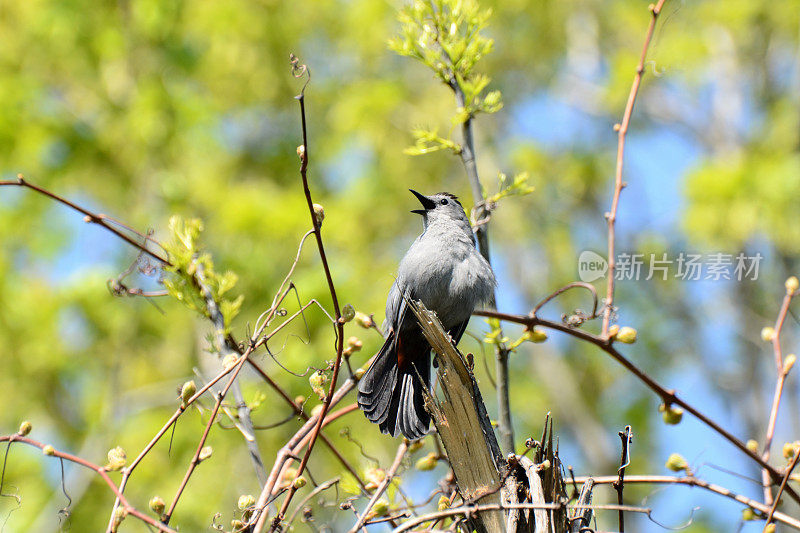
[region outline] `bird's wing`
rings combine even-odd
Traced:
[[[389,330],[398,331],[401,319],[405,309],[405,303],[402,297],[402,293],[398,287],[398,283],[396,280],[392,285],[387,298],[386,309],[386,321],[383,329],[388,333]]]

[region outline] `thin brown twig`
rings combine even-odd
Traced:
[[[171,265],[170,261],[147,248],[146,242],[152,242],[160,247],[161,245],[150,236],[143,234],[124,224],[114,219],[103,214],[97,214],[82,207],[69,200],[54,193],[49,190],[34,184],[27,181],[22,174],[18,174],[18,178],[16,181],[0,180],[0,186],[19,186],[29,188],[62,204],[84,215],[84,220],[88,223],[92,223],[97,224],[139,250],[166,265]],[[120,226],[140,237],[145,244],[141,244],[116,228],[114,225]]]
[[[516,315],[486,310],[481,310],[472,313],[477,316],[489,317],[520,324],[529,327],[540,326],[562,332],[595,345],[608,354],[658,395],[666,405],[674,404],[681,407],[720,435],[750,458],[768,471],[772,478],[773,483],[779,484],[783,474],[763,460],[761,456],[748,449],[745,443],[689,403],[678,396],[674,390],[665,388],[614,348],[612,339],[602,338],[580,329],[570,327],[564,324],[528,315]],[[800,496],[792,487],[787,486],[786,491],[794,501],[800,503]]]
[[[623,170],[624,153],[626,136],[644,71],[644,67],[648,49],[652,38],[658,17],[666,0],[658,0],[658,2],[649,6],[651,17],[627,102],[621,123],[615,126],[618,132],[618,141],[614,184],[615,184],[611,209],[606,215],[608,227],[608,269],[607,290],[603,315],[602,336],[607,337],[611,318],[613,311],[615,280],[615,225],[621,192],[625,185],[622,178]]]
[[[766,515],[769,513],[770,508],[763,503],[738,494],[728,489],[693,476],[685,476],[681,477],[658,475],[628,475],[625,483],[648,484],[663,484],[684,485],[701,488],[741,503]],[[773,516],[774,519],[794,528],[800,531],[800,520],[785,514],[776,511]],[[618,478],[615,476],[591,476],[595,484],[612,484]],[[575,477],[577,483],[585,482],[589,477],[585,476]]]
[[[791,474],[797,465],[800,458],[800,454],[796,451],[793,459],[786,472],[779,488],[775,496],[766,519],[765,530],[766,532],[766,526],[772,522],[778,506],[780,503],[781,496],[787,485],[787,483],[791,476]]]
[[[292,54],[291,58],[293,71],[296,77],[307,76],[307,80],[300,93],[296,98],[299,102],[303,144],[300,154],[301,162],[300,172],[305,196],[317,244],[319,255],[325,275],[334,310],[336,333],[336,355],[333,367],[330,386],[318,420],[313,430],[304,455],[298,467],[297,478],[301,475],[306,467],[325,418],[330,406],[337,383],[342,361],[344,334],[344,323],[340,320],[341,314],[338,299],[324,247],[321,231],[320,220],[316,215],[307,176],[309,156],[304,92],[311,76],[310,71],[306,65],[299,67],[296,58]],[[273,523],[278,525],[285,515],[287,509],[297,489],[293,482]],[[256,527],[256,531],[261,531],[266,515],[262,514]]]
[[[780,340],[782,330],[794,293],[787,291],[783,299],[781,307],[777,317],[773,333],[772,342],[777,374],[776,384],[766,432],[762,459],[768,462],[771,452],[771,446],[774,436],[784,385],[789,369],[784,369],[782,350]],[[762,483],[765,503],[769,506],[772,502],[771,484],[768,471],[762,469]]]
[[[162,532],[175,533],[175,531],[133,507],[122,494],[117,486],[108,476],[106,468],[95,464],[87,460],[72,454],[55,450],[51,445],[47,455],[53,456],[85,467],[94,471],[100,476],[119,500],[120,504],[127,514],[132,515]],[[15,434],[7,436],[0,436],[0,442],[18,442],[39,448],[44,451],[47,445],[19,434]]]
[[[619,432],[621,443],[621,449],[620,466],[618,470],[618,477],[613,486],[617,493],[618,503],[621,507],[623,504],[624,479],[626,467],[630,464],[630,454],[629,447],[632,442],[633,435],[629,424],[624,430]],[[618,518],[619,532],[624,533],[624,511],[620,508],[618,511]]]
[[[371,510],[378,500],[382,495],[394,478],[408,449],[408,443],[404,438],[398,449],[394,460],[392,464],[378,487],[373,494],[371,498],[354,525],[350,530],[350,533],[356,533],[365,523]]]
[[[478,512],[494,510],[533,509],[542,509],[555,510],[565,508],[574,509],[617,510],[621,509],[627,512],[636,512],[650,516],[652,509],[643,507],[613,504],[590,504],[542,503],[522,503],[514,504],[504,503],[494,504],[471,505],[447,509],[418,516],[405,522],[400,526],[394,529],[392,533],[400,533],[404,531],[408,531],[417,526],[424,523],[446,517],[458,515],[464,515],[468,517]]]

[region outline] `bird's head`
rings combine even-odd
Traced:
[[[427,196],[410,189],[410,192],[415,195],[422,205],[423,209],[412,210],[411,212],[422,215],[425,219],[426,226],[432,222],[449,220],[461,222],[468,222],[464,209],[456,196],[450,193],[442,192]]]

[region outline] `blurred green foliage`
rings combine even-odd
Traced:
[[[425,66],[392,53],[390,46],[440,72],[428,35],[421,43],[414,35],[432,15],[422,2],[404,5],[366,0],[279,1],[37,0],[0,5],[0,171],[6,180],[19,173],[72,199],[170,242],[169,220],[175,215],[204,220],[203,244],[219,272],[236,272],[240,309],[230,331],[242,339],[272,300],[310,224],[298,172],[299,117],[287,58],[292,51],[308,64],[309,176],[315,201],[326,206],[323,233],[340,300],[380,319],[398,258],[420,230],[407,189],[451,191],[472,202],[460,162],[449,154],[411,158],[405,147],[458,149],[459,135],[439,137],[437,129],[487,110],[475,120],[478,164],[483,177],[527,173],[535,194],[504,200],[493,214],[490,229],[504,310],[526,313],[543,295],[576,278],[576,259],[582,249],[603,250],[616,136],[611,127],[621,116],[649,17],[647,2],[612,0],[466,2],[462,15],[482,37],[476,43],[482,75],[474,74],[471,61],[457,65],[456,76],[469,90],[468,106],[459,112],[451,94]],[[655,36],[629,137],[629,162],[644,131],[681,135],[697,154],[682,172],[643,190],[672,147],[652,142],[627,169],[619,225],[621,248],[646,252],[668,249],[763,250],[770,258],[758,283],[730,286],[702,307],[693,288],[677,281],[619,284],[620,323],[636,325],[641,340],[629,350],[641,366],[668,383],[687,373],[701,375],[710,394],[726,401],[738,435],[761,438],[773,378],[766,347],[749,342],[774,315],[786,275],[798,269],[800,170],[798,160],[797,0],[667,2]],[[105,288],[138,254],[79,217],[31,191],[0,188],[0,344],[2,351],[0,433],[13,433],[24,418],[33,422],[32,437],[101,464],[115,445],[135,457],[178,405],[178,387],[188,379],[213,376],[216,359],[207,353],[209,322],[173,300],[113,299]],[[618,456],[616,430],[631,423],[637,437],[630,472],[659,472],[671,448],[663,446],[659,401],[594,349],[552,334],[545,344],[521,343],[512,359],[512,406],[518,439],[539,433],[545,412],[553,411],[564,459],[582,473],[614,473]],[[65,505],[58,462],[16,445],[10,451],[3,491],[23,499],[0,498],[5,531],[50,531],[60,522],[74,530],[102,530],[114,499],[98,477],[67,464],[65,483],[72,500],[69,519],[57,514]],[[227,527],[241,495],[259,492],[240,433],[215,427],[209,439],[215,454],[197,469],[171,523],[185,531],[206,530],[218,511]],[[334,358],[333,331],[325,314],[311,307],[258,355],[260,364],[292,394],[310,396],[306,410],[318,404],[306,376],[296,378],[279,365],[301,374]],[[182,416],[174,433],[158,444],[132,477],[126,495],[141,510],[156,493],[170,503],[193,454],[211,405]],[[327,431],[362,471],[394,456],[395,443],[356,413],[335,422]],[[292,280],[298,291],[284,304],[289,314],[313,297],[330,309],[330,299],[314,246],[307,242]],[[244,397],[261,405],[252,415],[257,425],[269,425],[291,414],[281,400],[254,375],[243,375]],[[478,378],[492,414],[491,355],[481,341],[490,327],[475,319],[461,349],[475,352]],[[267,464],[299,424],[296,420],[258,434]],[[423,499],[446,469],[440,465],[431,473],[408,472],[403,479],[416,499]],[[317,445],[309,469],[318,483],[341,473],[327,449]],[[352,361],[360,366],[381,344],[380,336],[351,322],[345,329],[365,342]],[[714,507],[697,515],[689,531],[709,531],[739,511]],[[585,295],[569,293],[542,312],[550,317],[587,305]],[[463,34],[441,28],[452,58],[462,57]],[[558,101],[580,111],[579,121],[550,113]],[[137,274],[129,282],[153,289],[158,280]],[[650,492],[645,487],[629,487],[631,502]],[[353,428],[353,441],[337,437],[345,426]],[[146,530],[129,518],[123,530]],[[434,450],[429,442],[414,460]],[[511,340],[523,332],[507,327]]]

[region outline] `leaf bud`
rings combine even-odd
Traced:
[[[615,336],[615,339],[620,342],[628,344],[632,344],[636,342],[637,338],[637,330],[631,327],[625,326],[619,329]]]
[[[158,515],[162,515],[165,509],[165,503],[162,498],[158,496],[154,496],[149,502],[149,506],[152,511]]]
[[[677,453],[672,453],[668,458],[665,464],[666,468],[673,471],[678,472],[688,469],[688,464],[685,458],[681,455]]]
[[[183,406],[187,405],[188,401],[193,397],[197,390],[195,382],[192,380],[184,383],[181,389],[181,398]]]
[[[356,312],[353,305],[348,303],[343,306],[341,312],[340,322],[345,323],[352,321],[356,317]]]
[[[372,318],[364,313],[358,311],[355,316],[356,322],[362,327],[366,329],[373,328],[375,324]]]
[[[119,470],[125,466],[127,459],[126,453],[122,447],[118,446],[108,451],[107,455],[108,463],[106,466],[106,469],[114,471]]]
[[[237,504],[238,510],[242,511],[254,505],[255,505],[256,501],[255,496],[248,494],[244,495],[241,495],[238,500]]]
[[[800,282],[796,276],[791,276],[786,280],[785,285],[786,290],[788,294],[793,294],[799,290],[800,286]]]
[[[29,420],[24,420],[20,425],[18,433],[21,436],[27,436],[32,430],[32,424]]]
[[[681,407],[674,406],[670,405],[669,407],[665,407],[662,413],[662,417],[665,423],[672,425],[676,425],[681,422],[684,411]]]
[[[198,458],[199,461],[203,461],[211,457],[213,452],[213,448],[210,446],[204,446],[200,451]]]
[[[50,456],[54,456],[55,454],[55,450],[53,446],[48,444],[49,445],[45,445],[42,449],[42,453],[45,455]]]
[[[421,458],[416,462],[415,466],[417,470],[424,471],[428,471],[433,470],[436,466],[438,459],[436,453],[430,453],[425,456]]]
[[[766,342],[770,342],[774,339],[775,333],[775,331],[773,327],[766,327],[762,328],[761,332],[761,336],[762,340]]]

